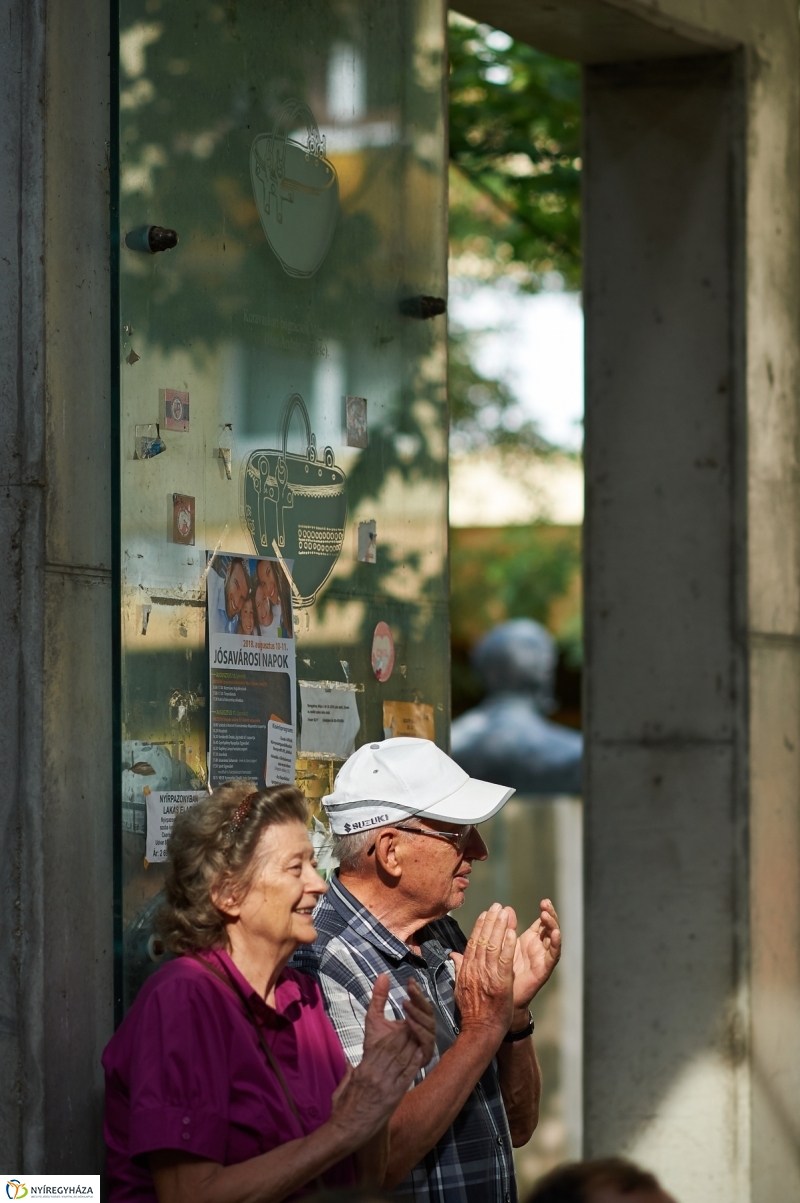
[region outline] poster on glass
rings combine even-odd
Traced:
[[[232,777],[253,780],[259,788],[279,784],[293,784],[295,775],[296,690],[295,651],[290,577],[292,564],[278,559],[217,552],[210,556],[206,574],[207,590],[210,672],[210,781],[213,788]]]

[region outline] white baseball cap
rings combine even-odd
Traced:
[[[470,778],[466,772],[431,741],[412,737],[398,737],[364,745],[351,755],[338,773],[333,793],[322,798],[334,834],[344,835],[399,822],[414,815],[461,825],[473,825],[483,822],[499,811],[515,791],[510,788]]]

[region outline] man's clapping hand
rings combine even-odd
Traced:
[[[461,1016],[461,1032],[476,1030],[498,1043],[510,1026],[513,1008],[513,968],[516,940],[515,929],[516,919],[512,910],[495,903],[477,919],[464,953],[450,952],[457,969],[455,997]]]
[[[558,918],[552,902],[548,898],[540,902],[540,916],[528,929],[517,935],[514,956],[513,971],[514,975],[513,998],[515,1011],[526,1011],[534,997],[550,977],[561,956],[561,934]],[[516,917],[513,912],[512,926],[516,929]]]

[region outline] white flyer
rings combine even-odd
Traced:
[[[355,749],[355,740],[360,728],[360,721],[355,687],[327,682],[303,682],[298,682],[300,690],[302,721],[300,740],[303,755],[347,759]]]
[[[265,782],[267,787],[282,784],[295,784],[295,750],[294,729],[290,724],[286,724],[271,718],[268,723],[267,752],[265,771]]]
[[[146,842],[145,859],[150,863],[164,862],[167,858],[166,848],[175,818],[181,812],[188,809],[202,797],[207,796],[204,791],[180,791],[176,792],[154,791],[145,795],[146,809]]]

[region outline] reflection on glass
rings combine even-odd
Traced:
[[[122,0],[120,16],[120,232],[157,224],[178,231],[178,247],[160,254],[120,251],[122,835],[123,994],[126,1007],[159,954],[149,926],[164,867],[144,864],[144,790],[201,789],[207,782],[208,674],[205,613],[207,551],[291,560],[298,675],[306,680],[358,685],[358,744],[383,735],[384,701],[430,707],[437,743],[447,739],[446,434],[444,320],[404,317],[399,306],[407,297],[446,295],[443,107],[444,10],[438,0],[378,0],[359,6],[311,0],[289,9],[267,3],[186,5],[180,0]],[[373,631],[383,621],[391,630],[396,654],[392,675],[381,684],[371,667]],[[366,446],[347,445],[346,397],[366,398]],[[174,539],[174,496],[194,501],[194,545]],[[317,798],[336,765],[305,759],[297,779]],[[374,523],[376,555],[358,559],[358,528]],[[181,414],[168,421],[167,397],[181,400]]]

